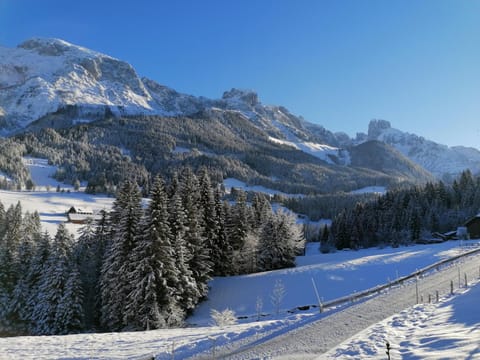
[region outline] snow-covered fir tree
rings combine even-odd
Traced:
[[[31,308],[29,305],[29,299],[34,288],[31,283],[30,276],[30,271],[37,244],[40,242],[41,234],[40,216],[36,212],[32,214],[26,213],[22,222],[21,241],[18,247],[16,260],[14,264],[15,271],[18,275],[11,301],[10,308],[16,330],[25,333],[28,331],[29,323],[31,316]]]
[[[129,280],[129,274],[133,271],[131,254],[137,244],[141,220],[142,219],[141,196],[138,186],[134,181],[126,180],[122,186],[113,205],[111,217],[112,224],[111,238],[107,246],[105,257],[102,267],[100,283],[100,290],[102,302],[101,317],[103,327],[108,330],[118,331],[123,329],[129,325],[124,323],[124,314],[126,307],[126,300],[128,296],[133,289],[133,285]]]
[[[5,328],[13,328],[16,316],[13,312],[12,307],[13,295],[15,287],[20,275],[16,270],[16,265],[19,261],[18,254],[19,247],[22,239],[22,211],[20,203],[17,203],[16,206],[11,205],[5,213],[1,222],[3,226],[1,230],[2,236],[0,239],[0,323]]]
[[[71,252],[73,248],[73,236],[69,234],[64,224],[60,224],[54,238],[49,257],[39,282],[37,301],[33,310],[32,319],[33,330],[34,334],[44,335],[53,334],[63,334],[68,333],[69,324],[72,319],[64,315],[64,309],[69,306],[77,308],[77,304],[72,303],[65,296],[70,275],[75,269],[73,258]],[[78,288],[72,291],[81,292],[80,285],[78,282]],[[68,304],[63,302],[68,300]]]
[[[100,324],[99,320],[100,318],[99,284],[101,267],[105,250],[105,245],[107,237],[106,221],[106,212],[102,212],[102,216],[97,225],[92,221],[87,222],[79,231],[79,236],[75,245],[74,254],[78,269],[83,293],[83,306],[85,314],[85,326],[88,328],[98,328]]]
[[[221,191],[217,188],[214,193],[215,211],[217,229],[217,233],[212,242],[211,240],[211,260],[213,264],[213,275],[224,276],[232,273],[232,267],[233,249],[227,237],[226,218],[228,203],[222,200]]]
[[[186,214],[182,202],[179,186],[173,182],[170,191],[171,197],[169,203],[169,219],[172,236],[172,244],[174,249],[176,266],[179,272],[179,276],[175,288],[175,294],[181,307],[188,312],[193,310],[201,295],[191,269],[190,270],[189,263],[192,258],[190,251],[186,244],[185,238],[186,230]]]
[[[269,218],[264,225],[260,236],[258,252],[258,258],[259,270],[263,271],[295,266],[295,256],[299,254],[304,245],[303,233],[296,223],[293,215],[284,211],[278,211]]]
[[[208,292],[208,282],[211,278],[212,268],[212,264],[210,258],[210,250],[207,241],[203,235],[204,231],[202,224],[202,211],[200,199],[198,178],[193,173],[191,169],[187,169],[182,176],[181,189],[182,198],[186,219],[185,243],[191,255],[191,259],[187,261],[197,285],[201,298],[205,297]]]
[[[235,190],[235,203],[231,209],[228,215],[228,225],[227,225],[229,241],[235,251],[237,252],[241,250],[243,246],[249,230],[250,218],[250,210],[247,204],[247,200],[246,193],[242,190]]]
[[[123,321],[131,328],[139,330],[153,329],[181,325],[177,323],[169,323],[174,319],[183,319],[184,314],[177,302],[179,298],[175,297],[175,288],[180,274],[175,263],[175,256],[170,229],[168,210],[168,201],[163,180],[158,176],[154,182],[151,194],[151,201],[147,210],[142,226],[143,231],[131,255],[133,262],[132,266],[133,270],[128,279],[134,286],[128,297]],[[174,310],[182,312],[179,314],[171,314]]]

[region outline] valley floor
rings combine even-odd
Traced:
[[[468,292],[464,289],[454,291],[465,295],[443,298],[442,303],[411,306],[416,303],[414,283],[407,286],[393,289],[368,301],[354,304],[340,311],[330,311],[320,314],[314,310],[294,314],[284,311],[274,316],[264,317],[261,321],[247,320],[241,324],[222,327],[206,326],[132,333],[86,334],[62,336],[0,338],[0,359],[145,359],[154,355],[156,359],[209,359],[214,358],[237,359],[266,359],[270,358],[289,359],[355,359],[362,358],[385,359],[385,340],[391,341],[393,358],[417,359],[434,352],[429,347],[434,348],[438,357],[431,355],[431,359],[450,358],[454,351],[471,354],[470,359],[480,358],[477,347],[480,342],[479,329],[480,319],[468,316],[469,312],[479,314],[476,310],[479,288],[474,287]],[[478,278],[480,260],[478,256],[458,266],[453,266],[444,271],[436,272],[430,277],[419,280],[419,291],[424,300],[438,288],[448,293],[450,279],[457,281],[458,269],[468,274],[468,279]],[[361,251],[337,254],[337,267],[346,262],[344,257],[356,255],[356,272],[366,277],[372,269],[367,266],[373,256]],[[461,251],[457,244],[450,243],[450,251],[447,243],[433,247],[437,252],[453,254]],[[240,282],[236,293],[247,297],[249,291]],[[264,287],[269,283],[269,273],[255,275],[264,278]],[[413,247],[408,250],[414,253],[431,247]],[[392,249],[375,250],[379,257]],[[357,284],[345,281],[344,286],[351,289]],[[435,324],[439,328],[435,331],[427,327]],[[384,260],[385,272],[389,269],[388,262]],[[438,312],[435,322],[428,321]],[[474,284],[470,279],[469,288]],[[302,261],[309,261],[308,256]],[[235,284],[235,277],[230,280]],[[461,356],[452,358],[469,358]]]

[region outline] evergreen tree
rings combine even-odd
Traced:
[[[258,256],[258,261],[260,270],[264,271],[294,266],[295,264],[295,257],[304,246],[304,242],[303,235],[295,222],[295,218],[290,214],[283,211],[279,211],[268,219],[263,228],[260,238]]]
[[[214,237],[215,241],[211,243],[211,260],[213,264],[213,275],[222,276],[234,273],[234,270],[232,265],[233,253],[232,247],[227,237],[226,220],[226,215],[228,212],[228,203],[223,201],[222,202],[220,190],[218,188],[214,194],[216,222],[217,226],[217,235]]]
[[[41,234],[40,218],[37,213],[30,214],[26,213],[23,219],[21,241],[18,248],[18,255],[14,265],[15,272],[18,277],[14,290],[10,306],[11,315],[16,327],[20,333],[25,333],[28,331],[31,314],[31,308],[29,305],[29,300],[35,287],[30,282],[30,271],[36,248],[36,244],[40,242]]]
[[[66,275],[66,281],[61,298],[56,311],[55,318],[58,328],[55,333],[62,334],[80,333],[85,327],[84,321],[85,317],[84,303],[82,285],[80,274],[75,263],[71,262]]]
[[[127,180],[121,188],[114,203],[111,216],[112,222],[116,226],[112,226],[111,238],[107,247],[104,261],[102,265],[100,287],[102,302],[101,318],[104,328],[109,330],[116,331],[121,330],[127,326],[124,322],[124,314],[126,306],[126,300],[129,294],[133,289],[133,285],[129,280],[129,274],[134,270],[132,267],[133,262],[130,256],[137,244],[140,222],[142,217],[141,196],[138,187],[134,182]]]
[[[83,306],[85,314],[84,320],[86,329],[93,329],[99,326],[100,309],[99,307],[100,303],[98,295],[101,267],[105,250],[106,236],[106,212],[102,212],[102,217],[97,225],[92,221],[87,222],[79,231],[79,236],[75,246],[75,257],[79,274],[83,297]],[[77,279],[71,279],[72,282]]]
[[[197,178],[188,168],[183,177],[181,187],[182,196],[186,219],[185,243],[191,255],[188,265],[191,270],[200,294],[200,298],[206,297],[208,290],[208,282],[211,278],[212,268],[212,264],[210,258],[210,252],[205,239],[202,235],[204,231],[202,227],[201,216],[202,210],[200,207],[199,184]]]
[[[35,333],[36,327],[35,317],[38,315],[35,311],[43,296],[40,287],[43,277],[47,271],[48,261],[51,255],[52,249],[51,240],[49,235],[46,231],[40,238],[36,245],[32,260],[29,265],[29,268],[26,279],[26,287],[30,289],[27,295],[26,304],[22,311],[24,315],[22,317],[27,323],[26,325],[30,333]]]
[[[75,304],[67,304],[63,303],[68,279],[72,270],[73,260],[71,252],[73,245],[73,238],[68,232],[64,224],[60,224],[54,238],[52,250],[46,264],[46,266],[39,282],[37,302],[33,311],[32,318],[33,330],[34,334],[42,335],[55,334],[64,334],[69,319],[58,315],[61,314],[60,309],[66,306],[75,306]]]
[[[192,256],[185,242],[186,226],[186,215],[183,206],[179,188],[177,188],[176,193],[172,193],[169,203],[170,227],[172,234],[172,243],[175,253],[175,260],[179,275],[175,287],[175,296],[182,309],[188,312],[193,310],[198,301],[201,296],[192,272],[189,266]]]
[[[229,214],[228,225],[228,237],[230,242],[232,246],[235,251],[239,251],[243,246],[249,230],[250,219],[249,214],[249,209],[246,202],[246,193],[239,189],[236,193],[235,204]]]
[[[168,201],[162,178],[157,177],[154,182],[151,197],[151,201],[146,213],[143,229],[143,233],[132,253],[134,271],[130,274],[130,280],[134,286],[128,297],[124,320],[131,328],[143,330],[161,328],[171,325],[180,325],[178,324],[168,324],[168,314],[176,304],[170,307],[170,303],[176,303],[175,290],[173,286],[177,285],[179,272],[175,264],[175,256],[174,249],[171,243],[172,235],[170,231],[168,211]],[[183,313],[178,316],[183,319]],[[177,318],[171,315],[170,319]]]
[[[211,259],[214,248],[218,242],[219,230],[219,220],[216,213],[217,211],[214,194],[212,187],[210,178],[206,169],[205,168],[201,170],[199,181],[199,188],[200,192],[199,207],[201,211],[201,218],[200,218],[202,230],[202,235],[205,240],[205,245],[209,253],[209,258]]]

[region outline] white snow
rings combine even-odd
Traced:
[[[446,174],[449,175],[456,175],[469,168],[473,173],[477,173],[480,169],[479,161],[480,157],[480,152],[478,149],[463,147],[464,146],[449,147],[410,133],[399,130],[391,127],[389,122],[385,122],[384,127],[374,132],[376,133],[364,140],[374,139],[385,142],[393,146],[404,155],[423,167],[439,178]]]
[[[240,189],[244,191],[249,191],[262,193],[273,196],[274,195],[281,195],[287,197],[300,197],[305,196],[300,194],[290,194],[275,190],[274,189],[270,189],[260,185],[255,185],[251,186],[240,180],[233,178],[226,178],[223,182],[226,192],[230,193],[232,188]]]
[[[480,245],[477,239],[464,242],[452,241],[434,245],[420,245],[398,248],[370,249],[319,254],[319,243],[307,243],[306,256],[297,257],[297,267],[257,274],[213,278],[208,300],[202,303],[188,320],[188,328],[128,333],[88,334],[58,336],[0,338],[0,359],[60,359],[143,359],[154,354],[157,359],[170,359],[174,350],[175,359],[182,359],[201,354],[205,357],[213,357],[213,349],[221,347],[223,351],[271,338],[305,326],[330,314],[318,314],[317,301],[312,281],[316,284],[322,302],[349,295],[401,277],[440,260],[448,258]],[[416,359],[461,358],[479,358],[479,323],[477,304],[480,290],[478,286],[463,295],[447,299],[441,304],[417,305],[373,326],[323,355],[318,359],[357,359],[361,358],[384,359],[385,339],[392,343],[392,358]],[[21,201],[24,210],[39,211],[43,226],[53,235],[59,222],[66,221],[65,212],[72,206],[96,210],[112,206],[113,198],[87,195],[79,192],[16,192],[0,191],[0,199],[5,206]],[[240,324],[221,327],[211,325],[211,308],[220,311],[229,308],[240,318]],[[286,293],[277,315],[271,301],[273,286],[278,279],[283,283]],[[50,168],[43,159],[29,159],[30,167],[42,187],[49,178],[40,176],[40,169]],[[69,229],[74,232],[80,225],[69,224]],[[297,308],[303,306],[311,306],[303,312]],[[266,358],[260,351],[258,358]],[[259,297],[263,304],[257,307]]]
[[[438,260],[463,252],[456,241],[432,246],[417,246],[395,249],[374,249],[355,251],[344,251],[333,254],[321,255],[317,253],[316,244],[310,244],[306,256],[298,258],[298,268],[251,275],[213,279],[208,301],[202,304],[189,321],[203,326],[129,333],[88,334],[59,336],[0,338],[0,359],[20,358],[25,359],[55,359],[64,358],[87,359],[143,359],[154,354],[159,359],[169,359],[173,348],[176,359],[182,359],[202,353],[207,357],[212,356],[214,346],[228,349],[233,343],[237,346],[278,335],[302,327],[319,318],[318,310],[313,309],[300,313],[287,313],[295,306],[316,303],[311,279],[314,279],[321,294],[325,300],[364,289],[375,282],[383,282],[405,274]],[[380,359],[383,355],[383,339],[387,339],[398,348],[403,346],[407,358],[435,358],[439,354],[443,354],[443,358],[467,358],[467,356],[449,357],[454,351],[458,354],[474,354],[478,349],[478,317],[468,316],[469,312],[478,314],[476,299],[479,295],[478,287],[472,290],[469,297],[460,297],[449,300],[442,305],[420,305],[399,314],[362,333],[328,353],[328,358],[351,359],[367,358]],[[255,307],[258,295],[263,297],[262,315],[272,314],[273,307],[270,301],[270,294],[276,279],[281,279],[286,289],[286,295],[279,315],[262,316],[258,322]],[[220,311],[230,307],[238,315],[252,315],[240,324],[222,327],[210,326],[210,311],[213,307]],[[448,353],[440,353],[445,348],[450,349]]]
[[[23,157],[22,160],[25,166],[29,169],[31,176],[33,182],[34,182],[36,191],[45,191],[48,189],[55,191],[56,187],[59,186],[65,190],[73,190],[73,186],[66,184],[61,183],[52,177],[57,170],[57,167],[49,164],[47,159],[36,158],[30,157]]]
[[[173,154],[183,154],[191,152],[191,149],[179,146],[176,146],[172,151]]]
[[[445,298],[442,302],[435,304],[421,304],[407,309],[370,327],[318,358],[318,360],[337,359],[351,360],[356,359],[385,359],[386,344],[387,340],[391,346],[390,354],[392,359],[480,359],[480,312],[478,308],[478,300],[480,296],[480,284],[463,290],[460,295]]]
[[[134,71],[129,65],[113,58],[57,39],[32,39],[29,43],[36,42],[39,48],[30,49],[19,47],[13,49],[0,47],[0,102],[6,115],[14,116],[23,126],[50,112],[56,111],[61,105],[74,104],[96,106],[111,106],[112,111],[126,113],[152,113],[153,99],[144,88]],[[62,50],[55,54],[45,54],[43,48],[51,50],[52,46]],[[110,65],[114,63],[123,65],[115,69]],[[124,72],[123,79],[120,71]]]
[[[371,193],[378,194],[382,195],[386,193],[387,189],[385,187],[381,186],[368,186],[370,187],[365,187],[360,189],[354,190],[349,193],[354,194],[364,194]]]
[[[275,143],[293,147],[294,148],[301,151],[314,156],[330,164],[334,164],[336,163],[332,158],[340,160],[344,165],[348,165],[350,162],[347,150],[345,150],[327,145],[310,142],[303,142],[298,140],[294,141],[280,139],[269,136],[269,140]]]
[[[18,192],[4,191],[0,190],[0,200],[6,209],[20,201],[23,210],[32,213],[36,211],[39,213],[42,226],[42,229],[47,231],[53,236],[56,232],[58,224],[62,223],[66,223],[67,229],[76,236],[78,230],[82,225],[67,223],[67,217],[66,212],[73,206],[92,209],[95,213],[101,210],[109,210],[113,203],[114,199],[110,197],[86,194],[83,192],[56,192],[54,187],[51,191],[26,191]]]
[[[452,241],[432,246],[419,245],[394,249],[390,248],[380,249],[375,248],[356,251],[341,251],[324,255],[319,252],[319,243],[307,243],[306,256],[297,257],[297,267],[293,268],[248,275],[215,278],[210,282],[211,288],[208,300],[200,304],[193,315],[189,320],[190,323],[207,325],[211,307],[220,311],[228,307],[234,310],[238,316],[245,316],[255,318],[257,297],[262,298],[264,304],[263,311],[271,314],[274,310],[270,302],[270,296],[275,280],[281,280],[284,284],[287,292],[281,308],[284,312],[300,306],[318,304],[312,284],[312,277],[315,282],[322,301],[328,301],[383,284],[409,274],[428,265],[457,254],[463,249],[459,247],[459,242]],[[241,289],[248,289],[247,293],[241,293]]]

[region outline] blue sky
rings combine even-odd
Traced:
[[[102,52],[129,62],[139,73],[182,92],[216,98],[232,87],[254,89],[264,104],[284,105],[292,112],[333,131],[345,131],[352,137],[357,132],[366,132],[369,120],[376,118],[389,120],[393,127],[449,145],[480,146],[480,0],[169,0],[138,0],[134,1],[110,0],[0,0],[0,46],[13,47],[32,36],[55,37]]]

